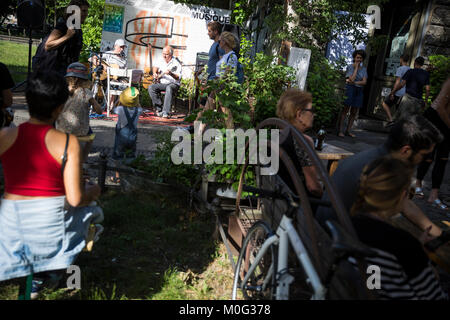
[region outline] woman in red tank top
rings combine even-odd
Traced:
[[[26,96],[30,119],[16,128],[5,128],[0,131],[0,156],[5,178],[5,192],[0,204],[0,281],[25,276],[31,273],[67,268],[84,247],[89,224],[102,215],[101,208],[87,206],[100,195],[100,187],[94,184],[83,188],[80,155],[80,148],[77,138],[73,135],[68,135],[53,128],[53,124],[60,113],[68,97],[67,85],[63,77],[53,72],[34,74],[28,81]],[[63,157],[66,149],[66,160],[62,170]]]

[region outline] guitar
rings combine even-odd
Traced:
[[[144,69],[144,73],[142,83],[142,85],[144,89],[148,89],[148,88],[151,84],[155,83],[155,79],[153,74],[152,57],[152,47],[150,43],[148,43],[149,52],[150,66],[151,67],[145,67]]]

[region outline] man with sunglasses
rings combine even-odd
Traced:
[[[432,152],[436,144],[444,139],[439,131],[435,126],[422,116],[416,115],[406,119],[402,119],[393,125],[386,141],[383,145],[358,153],[342,161],[339,165],[331,178],[333,181],[346,209],[349,212],[356,199],[359,186],[359,179],[364,167],[374,160],[388,155],[401,160],[412,166],[416,166],[423,160],[425,156]],[[443,231],[431,221],[412,200],[408,200],[406,205],[402,214],[413,223],[423,230],[429,231],[429,236],[438,237]],[[333,208],[327,207],[319,207],[316,213],[316,217],[321,224],[324,224],[326,220],[338,218]],[[324,200],[329,201],[328,194],[325,192],[322,198]]]

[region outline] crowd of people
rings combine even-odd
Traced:
[[[0,206],[0,281],[22,277],[34,272],[34,292],[38,292],[48,278],[58,278],[58,271],[69,267],[86,245],[89,228],[94,224],[97,238],[103,229],[99,224],[103,219],[103,212],[95,202],[101,191],[99,185],[90,183],[83,174],[82,165],[89,153],[90,145],[83,138],[93,133],[89,125],[89,113],[92,106],[96,113],[103,113],[102,108],[94,98],[89,79],[89,69],[78,61],[83,39],[82,31],[68,28],[62,19],[39,47],[33,61],[34,72],[28,79],[26,97],[30,119],[16,127],[4,121],[0,134],[0,159],[4,174],[4,192]],[[442,183],[450,149],[450,77],[444,83],[438,96],[422,116],[425,105],[422,96],[425,87],[427,102],[429,93],[429,74],[422,69],[424,62],[422,57],[415,58],[413,70],[408,68],[408,55],[402,55],[393,90],[382,104],[390,123],[390,132],[384,144],[357,154],[342,161],[331,178],[351,218],[360,241],[375,249],[377,255],[367,259],[370,263],[380,265],[382,272],[382,286],[378,293],[382,299],[443,299],[447,297],[422,244],[441,235],[443,230],[429,219],[408,195],[411,182],[417,169],[415,195],[424,198],[422,181],[433,161],[432,190],[427,200],[445,213],[449,209],[439,198],[439,189]],[[139,102],[139,88],[129,87],[121,93],[113,113],[118,114],[112,158],[120,162],[135,158],[138,120],[143,109]],[[157,81],[149,86],[148,91],[158,116],[168,118],[173,97],[180,86],[181,76],[181,63],[174,55],[173,47],[167,46],[162,50],[163,60],[155,64],[152,71]],[[368,78],[367,70],[363,65],[366,54],[362,49],[353,52],[353,63],[347,67],[344,108],[338,119],[338,136],[354,136],[351,130],[358,111],[363,106],[363,90]],[[222,32],[218,22],[209,22],[208,34],[213,43],[210,49],[207,69],[208,81],[214,81],[233,71],[239,80],[239,67],[236,37],[229,31]],[[310,93],[291,88],[282,93],[276,108],[276,115],[298,130],[313,148],[313,141],[306,131],[313,126],[315,113],[313,98]],[[309,196],[329,202],[329,197],[321,182],[315,165],[295,139],[287,138],[282,145],[297,166]],[[6,67],[0,63],[1,119],[7,119],[7,110],[12,104],[12,88],[14,83]],[[101,57],[107,65],[117,64],[119,68],[127,68],[123,52],[127,48],[123,39],[117,39],[112,50]],[[203,111],[215,109],[224,113],[226,128],[234,128],[232,113],[226,106],[217,105],[214,91],[200,103]],[[399,213],[424,231],[418,239],[391,224],[391,218]],[[328,219],[337,219],[333,207],[314,206],[316,220],[323,226]],[[84,0],[73,0],[71,4],[80,5],[84,23],[90,5]],[[346,130],[341,131],[348,111],[350,114]],[[97,66],[103,64],[97,57],[90,61]],[[398,112],[393,116],[389,110],[398,105]],[[117,171],[113,181],[118,182],[120,177]],[[280,172],[282,178],[289,181],[289,176]],[[164,91],[164,99],[159,95]]]

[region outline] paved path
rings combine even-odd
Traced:
[[[103,151],[110,155],[112,154],[114,143],[115,128],[116,122],[109,120],[99,120],[91,119],[90,122],[92,129],[96,135],[91,152],[90,161],[92,157],[96,158],[99,152]],[[156,149],[156,137],[158,133],[165,132],[170,132],[175,129],[175,127],[138,123],[137,155],[142,154],[147,158],[151,157]],[[14,122],[17,126],[18,125],[28,120],[29,116],[26,105],[26,101],[23,93],[15,93],[12,109],[13,107],[15,113]]]

